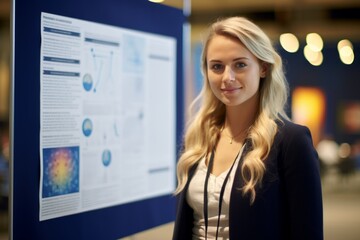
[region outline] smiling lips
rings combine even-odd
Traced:
[[[228,87],[226,88],[221,88],[221,91],[226,94],[230,94],[235,92],[236,91],[241,89],[243,87]]]

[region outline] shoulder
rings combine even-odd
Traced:
[[[310,132],[308,127],[294,123],[290,121],[287,120],[277,121],[278,129],[278,133],[279,137],[283,138],[287,138],[288,140],[294,138],[298,138],[298,137],[307,135],[311,136]]]
[[[283,120],[282,122],[278,122],[278,133],[275,139],[274,143],[279,147],[281,154],[283,160],[288,164],[292,163],[303,164],[312,164],[315,162],[314,159],[317,159],[317,154],[313,144],[311,133],[308,127],[291,122],[292,121]]]
[[[314,156],[316,157],[316,152],[313,143],[311,133],[308,127],[301,125],[297,124],[287,120],[283,120],[278,122],[278,132],[275,138],[274,142],[274,146],[280,150],[283,157],[287,158],[291,157],[291,158],[295,159],[301,156],[307,155],[307,157]]]

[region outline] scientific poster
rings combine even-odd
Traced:
[[[101,208],[127,203],[172,193],[175,187],[176,139],[176,38],[106,25],[42,12],[41,19],[41,40],[40,79],[41,83],[40,134],[40,161],[41,169],[39,199],[40,203],[40,220],[44,220]]]

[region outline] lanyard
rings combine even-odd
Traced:
[[[204,204],[203,211],[205,223],[205,239],[207,239],[208,221],[208,181],[210,176],[210,172],[212,171],[214,160],[214,156],[215,150],[213,149],[211,153],[211,154],[206,175],[204,186]],[[225,178],[221,188],[219,200],[218,216],[216,232],[216,238],[217,240],[220,221],[221,210],[222,206],[223,197],[226,185],[231,172],[240,152],[239,152],[235,158],[230,169],[229,170]]]

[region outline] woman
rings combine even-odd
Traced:
[[[173,238],[175,240],[205,239],[260,240],[323,239],[322,198],[317,154],[314,149],[308,128],[290,122],[284,110],[288,94],[288,90],[280,56],[276,53],[268,37],[258,26],[243,17],[231,17],[214,23],[210,28],[202,54],[202,69],[205,79],[202,91],[192,106],[196,106],[201,99],[201,105],[196,115],[188,126],[184,141],[184,148],[178,163],[178,186],[175,192],[178,196],[178,209]]]

